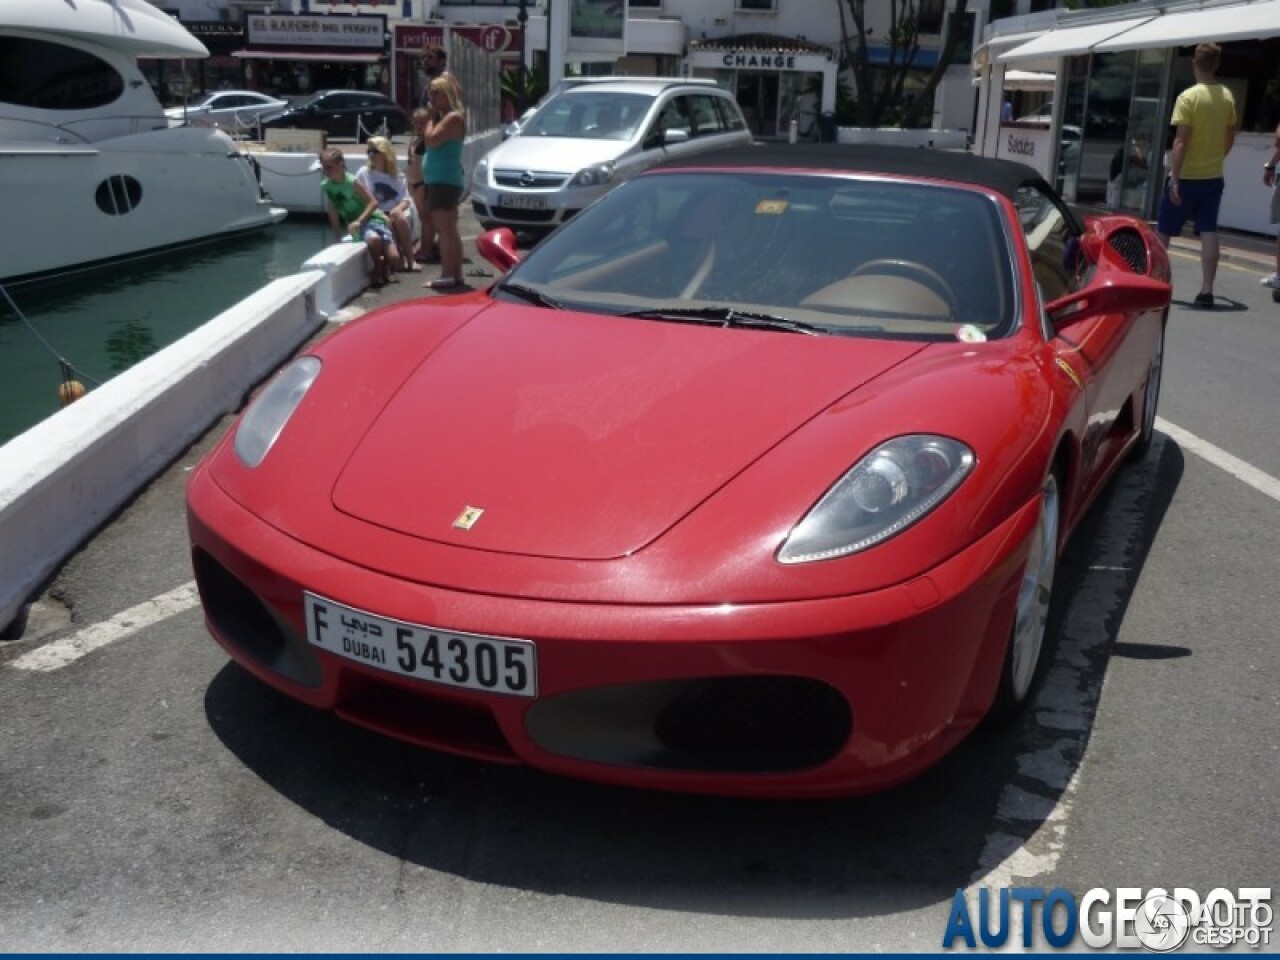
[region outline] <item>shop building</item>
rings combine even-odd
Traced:
[[[344,88],[391,93],[391,75],[388,51],[389,32],[386,15],[364,13],[344,15],[317,13],[245,13],[245,47],[232,54],[243,62],[246,88],[285,97],[304,95],[321,89]]]
[[[1151,218],[1156,212],[1166,176],[1166,153],[1173,132],[1170,121],[1176,95],[1194,83],[1190,62],[1195,44],[1213,40],[1224,47],[1218,78],[1232,90],[1241,126],[1223,170],[1226,184],[1219,221],[1224,228],[1273,234],[1260,169],[1273,148],[1273,132],[1280,119],[1280,0],[1229,0],[1220,3],[1140,2],[1102,10],[1056,11],[1005,19],[991,24],[974,59],[980,89],[975,148],[984,155],[1013,157],[1036,166],[1072,202],[1121,210]],[[1013,71],[1053,76],[1052,94],[1044,94],[1044,108],[1034,117],[1018,114],[1012,122],[1000,120],[1000,105],[1014,94]]]
[[[852,27],[843,0],[817,3],[812,0],[628,0],[623,54],[566,52],[574,73],[713,77],[721,86],[734,92],[758,135],[786,136],[792,118],[808,126],[812,116],[836,111],[843,37]],[[965,41],[934,95],[932,127],[970,131],[974,116],[976,92],[968,64],[970,52],[985,23],[988,0],[971,0],[961,29]],[[954,0],[916,0],[920,26],[919,44],[907,82],[908,93],[920,88],[937,61]],[[548,18],[564,17],[573,0],[552,0],[528,18],[530,62],[555,61],[548,47]],[[867,58],[873,70],[888,68],[891,50],[887,41],[889,4],[869,4]],[[851,90],[853,77],[845,73],[844,81]],[[552,23],[551,35],[561,28]]]

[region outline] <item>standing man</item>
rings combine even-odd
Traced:
[[[1221,57],[1221,47],[1214,43],[1200,43],[1195,49],[1192,65],[1196,83],[1178,96],[1171,119],[1176,131],[1170,155],[1169,179],[1160,205],[1156,231],[1167,248],[1171,237],[1179,234],[1187,219],[1192,218],[1201,243],[1202,285],[1194,300],[1194,307],[1210,309],[1214,306],[1213,288],[1219,259],[1218,216],[1224,186],[1223,167],[1225,156],[1233,146],[1237,121],[1236,108],[1230,91],[1215,79]]]
[[[431,109],[429,88],[431,81],[438,77],[445,77],[451,81],[460,100],[462,95],[461,87],[456,78],[447,68],[447,54],[444,48],[438,44],[430,44],[423,48],[423,68],[427,78],[426,88],[423,93],[423,107]]]
[[[1272,194],[1270,210],[1270,223],[1275,224],[1280,224],[1280,187],[1277,187],[1276,166],[1280,158],[1280,123],[1274,131],[1274,146],[1273,153],[1263,166],[1263,181],[1265,185],[1272,189]],[[1260,283],[1274,290],[1280,290],[1280,233],[1276,241],[1276,270],[1269,276],[1262,279]]]

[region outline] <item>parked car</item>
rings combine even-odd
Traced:
[[[289,102],[254,91],[232,90],[221,90],[205,94],[194,101],[183,106],[166,109],[165,113],[171,125],[188,124],[198,126],[214,126],[234,133],[249,132],[257,128],[257,120],[265,114],[277,113],[289,107]]]
[[[321,130],[332,137],[349,138],[361,141],[376,133],[384,132],[390,135],[404,134],[409,128],[409,120],[404,110],[388,97],[379,93],[343,89],[320,91],[277,114],[264,118],[262,126],[267,129],[294,129]]]
[[[614,784],[721,794],[832,796],[883,788],[917,774],[948,752],[989,713],[1010,717],[1033,698],[1059,554],[1110,475],[1153,440],[1170,291],[1168,254],[1143,220],[1116,216],[1080,220],[1031,167],[946,151],[825,145],[756,145],[674,162],[626,181],[520,259],[509,228],[482,234],[477,248],[505,274],[488,289],[388,306],[310,346],[265,387],[192,477],[187,495],[195,577],[212,635],[252,674],[296,700],[417,745]]]
[[[503,225],[528,233],[545,234],[630,177],[663,160],[674,157],[689,157],[725,147],[749,143],[752,137],[735,98],[713,84],[654,78],[618,79],[571,86],[548,99],[516,133],[486,155],[475,167],[471,188],[473,208],[485,228]]]
[[[631,82],[652,83],[662,85],[673,83],[673,78],[653,77],[577,76],[564,78],[556,82],[544,96],[533,106],[528,108],[519,118],[504,125],[501,132],[504,139],[514,136],[538,110],[551,100],[566,90],[581,86],[598,83],[616,82],[621,79]],[[681,83],[717,86],[714,80],[707,78],[685,78]]]

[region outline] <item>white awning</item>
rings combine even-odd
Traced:
[[[1003,90],[1015,90],[1049,92],[1054,91],[1057,77],[1055,73],[1037,72],[1013,69],[1005,70],[1003,81]]]
[[[244,59],[263,59],[289,61],[319,61],[375,63],[385,58],[383,54],[375,52],[268,50],[241,50],[232,52],[233,57]]]
[[[1070,27],[1060,27],[1050,31],[1031,41],[999,55],[997,59],[1001,62],[1006,62],[1067,56],[1084,53],[1104,41],[1133,29],[1153,18],[1148,15],[1093,23]]]
[[[1254,0],[1249,2],[1177,12],[1166,12],[1131,30],[1098,43],[1093,49],[1097,52],[1187,46],[1209,41],[1227,41],[1280,35],[1280,0]]]

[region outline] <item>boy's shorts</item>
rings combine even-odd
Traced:
[[[1156,227],[1157,231],[1168,236],[1178,236],[1187,220],[1192,218],[1197,234],[1217,232],[1219,211],[1224,188],[1224,178],[1219,178],[1192,180],[1182,180],[1179,185],[1182,203],[1175,205],[1170,198],[1167,184],[1161,199]]]
[[[394,238],[389,223],[384,220],[370,219],[365,225],[362,234],[362,238],[367,240],[372,236],[376,236],[382,239],[387,243],[394,243]]]

